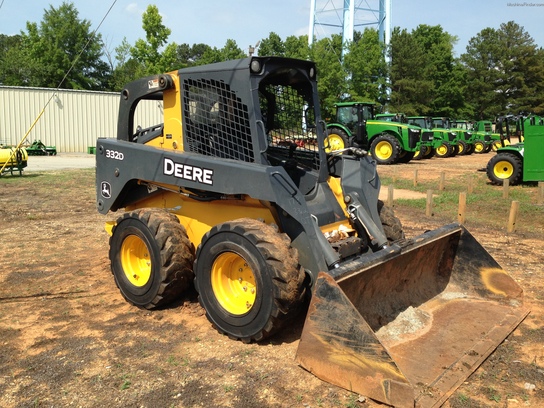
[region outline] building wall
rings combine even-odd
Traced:
[[[40,140],[47,146],[55,146],[58,153],[81,152],[87,152],[88,147],[95,146],[97,137],[116,137],[119,93],[20,87],[0,86],[0,144],[9,145],[17,145],[27,135],[23,146],[28,145],[36,140]],[[138,106],[135,118],[135,125],[139,125],[143,128],[163,122],[162,115],[162,103],[155,101],[143,101]]]

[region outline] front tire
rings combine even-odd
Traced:
[[[391,243],[405,238],[405,236],[401,222],[395,215],[393,209],[385,205],[382,200],[378,200],[378,211],[380,218],[387,240]]]
[[[192,266],[194,259],[194,247],[189,240],[185,229],[179,222],[176,216],[161,209],[141,209],[133,212],[126,213],[118,219],[111,236],[109,255],[112,271],[117,285],[125,299],[133,305],[147,309],[152,309],[166,305],[175,299],[190,286],[193,278]]]
[[[482,154],[485,153],[486,148],[486,144],[484,141],[480,140],[476,140],[474,143],[474,152],[478,154]]]
[[[241,340],[246,343],[263,340],[279,330],[287,319],[294,316],[303,302],[305,294],[304,278],[305,274],[298,262],[298,254],[287,235],[278,233],[273,227],[252,219],[241,219],[216,225],[204,236],[198,249],[195,265],[195,285],[198,292],[200,303],[205,310],[208,319],[220,333],[226,334],[231,338]]]
[[[347,133],[343,130],[338,128],[332,128],[328,130],[328,135],[325,141],[325,151],[328,153],[346,148],[349,146],[349,137]]]
[[[398,141],[394,136],[387,134],[380,134],[372,141],[371,146],[371,154],[378,164],[392,164],[397,163],[399,159],[401,154],[401,149],[400,145]]]
[[[487,164],[486,170],[488,177],[493,184],[502,185],[504,180],[508,179],[510,185],[518,185],[522,180],[522,168],[523,164],[521,159],[516,155],[508,153],[498,153]]]
[[[440,145],[440,146],[436,148],[435,152],[435,156],[442,158],[445,158],[452,157],[454,150],[452,145],[446,142],[445,142]]]

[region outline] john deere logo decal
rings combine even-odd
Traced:
[[[103,181],[102,183],[101,181],[101,196],[107,199],[111,198],[111,185],[107,182]]]

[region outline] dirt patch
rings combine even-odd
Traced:
[[[55,173],[55,182],[46,173],[35,172],[20,179],[0,179],[3,194],[0,198],[1,241],[0,308],[0,406],[5,407],[212,407],[378,407],[382,405],[321,381],[298,366],[294,360],[303,324],[304,315],[269,340],[258,344],[245,344],[231,340],[212,329],[192,290],[169,308],[151,312],[132,307],[122,299],[109,269],[107,236],[103,229],[105,217],[97,213],[95,206],[94,170],[90,169]],[[470,231],[524,289],[526,302],[532,313],[455,393],[446,404],[452,407],[503,407],[544,406],[544,289],[542,267],[544,235],[507,234],[483,228]],[[404,165],[379,167],[380,173],[411,177],[417,167],[419,177],[436,177],[441,170],[460,175],[476,171],[488,161],[489,154],[447,159],[433,159]],[[424,218],[416,209],[397,212],[408,238],[442,225],[444,220]]]

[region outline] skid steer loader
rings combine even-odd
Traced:
[[[354,148],[327,153],[325,124],[320,117],[316,68],[313,62],[273,57],[254,57],[245,59],[183,69],[130,82],[121,93],[117,138],[98,138],[96,150],[97,209],[102,214],[119,211],[118,219],[106,222],[112,273],[123,297],[133,305],[147,309],[160,308],[175,299],[193,282],[210,323],[221,333],[244,342],[259,341],[275,333],[298,311],[307,310],[296,359],[300,365],[320,378],[393,406],[439,406],[522,320],[527,313],[522,304],[522,290],[462,225],[451,224],[407,240],[397,217],[378,198],[380,183],[376,164],[364,150]],[[147,100],[158,101],[163,111],[162,123],[144,127],[134,125],[138,103]]]

